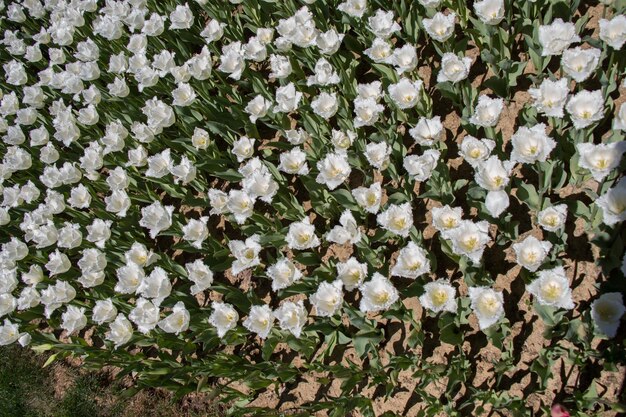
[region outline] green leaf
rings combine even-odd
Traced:
[[[362,357],[371,349],[375,349],[375,346],[380,343],[383,338],[382,334],[378,331],[360,331],[353,337],[353,342],[355,350],[360,357]]]
[[[530,208],[536,210],[541,210],[541,202],[538,194],[534,186],[530,184],[520,181],[517,188],[516,193],[517,198],[522,202],[524,202]]]

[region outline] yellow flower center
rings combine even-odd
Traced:
[[[422,266],[421,262],[414,260],[413,261],[408,263],[407,265],[408,269],[414,271],[418,269]]]
[[[374,301],[379,304],[384,304],[388,302],[390,298],[390,294],[386,291],[385,292],[384,290],[379,292],[373,296]]]
[[[397,229],[403,229],[406,225],[406,219],[403,217],[397,217],[392,220],[392,225]]]
[[[466,250],[470,251],[474,251],[476,248],[478,244],[479,240],[477,237],[472,235],[463,239],[461,243],[462,243]]]
[[[490,295],[490,296],[483,297],[479,305],[479,307],[480,311],[489,315],[491,315],[495,313],[499,306],[499,304],[498,300],[494,297]]]
[[[476,158],[475,159],[480,157],[482,152],[481,151],[481,150],[477,148],[473,148],[469,153],[472,158]]]
[[[544,217],[544,223],[549,226],[552,227],[554,227],[558,225],[559,221],[558,216],[557,216],[553,214],[549,214]]]
[[[446,303],[448,299],[448,295],[447,292],[440,288],[435,290],[431,293],[431,299],[434,305],[437,306],[441,306]]]
[[[449,216],[451,217],[446,217],[442,219],[443,226],[447,229],[449,229],[453,228],[457,226],[457,220],[453,217]]]
[[[307,232],[302,232],[297,235],[297,240],[299,244],[303,245],[309,242],[310,238],[311,238],[311,234]]]
[[[529,263],[533,263],[537,261],[538,255],[535,251],[530,250],[528,251],[524,251],[523,256],[524,260]]]
[[[608,159],[604,158],[601,158],[597,160],[595,164],[597,168],[601,170],[605,169],[609,166],[609,162]]]
[[[355,283],[359,281],[361,277],[361,274],[359,270],[357,269],[353,269],[348,275],[349,279],[351,283]]]
[[[557,301],[562,291],[561,286],[556,282],[551,281],[543,285],[542,290],[542,294],[544,299],[552,302]]]

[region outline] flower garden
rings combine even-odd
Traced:
[[[165,388],[181,398],[194,392],[225,404],[225,415],[416,416],[547,416],[617,415],[626,411],[625,251],[626,187],[622,157],[626,149],[626,1],[402,0],[188,0],[21,0],[0,2],[0,157],[0,345],[18,344],[49,356],[47,364],[70,356],[93,368],[114,367],[118,377],[133,381],[129,393],[148,387]]]

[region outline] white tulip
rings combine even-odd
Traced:
[[[378,104],[374,98],[369,98],[365,99],[357,97],[354,101],[354,111],[355,115],[354,122],[354,127],[356,128],[364,126],[372,126],[379,120],[380,113],[384,111],[384,105]]]
[[[367,275],[367,264],[358,262],[357,258],[351,257],[345,262],[340,262],[336,264],[337,278],[340,279],[347,291],[351,291],[358,287],[364,280]]]
[[[118,313],[116,307],[114,306],[111,297],[103,300],[97,300],[93,308],[93,312],[92,317],[93,321],[100,325],[105,323],[112,322],[116,317]]]
[[[231,267],[231,272],[234,276],[249,268],[259,265],[261,262],[258,256],[262,248],[259,243],[260,236],[255,234],[244,241],[238,240],[232,240],[227,244],[232,255],[236,258]]]
[[[274,317],[278,320],[281,329],[287,330],[297,338],[300,337],[303,327],[306,323],[308,316],[302,300],[295,302],[285,302],[277,309],[273,313]]]
[[[400,75],[407,73],[414,70],[417,66],[417,52],[414,46],[407,43],[400,48],[396,48],[391,56],[385,63],[391,64],[396,67],[396,72]]]
[[[272,280],[272,290],[276,292],[289,286],[298,281],[302,278],[302,272],[296,267],[292,261],[287,258],[283,258],[268,267],[267,272],[268,277]]]
[[[218,70],[229,74],[229,78],[236,80],[240,79],[243,71],[245,68],[244,53],[241,42],[237,41],[229,44],[222,47],[222,54],[220,57],[220,63]]]
[[[154,329],[159,321],[160,312],[158,307],[150,301],[144,298],[139,298],[136,302],[136,306],[131,311],[128,318],[136,325],[141,333],[145,334]]]
[[[269,75],[270,78],[282,79],[287,77],[292,73],[292,67],[288,57],[284,57],[286,56],[272,54],[270,57],[270,61],[271,71]]]
[[[171,295],[172,285],[167,272],[160,267],[155,267],[152,272],[141,280],[135,292],[145,298],[151,298],[156,306],[160,305],[164,299]]]
[[[410,230],[413,225],[413,218],[411,204],[409,203],[405,203],[401,205],[392,204],[384,211],[377,215],[377,221],[379,225],[383,227],[383,228],[403,237],[408,237]]]
[[[386,169],[389,164],[389,157],[392,150],[390,146],[385,142],[379,142],[377,143],[371,142],[366,145],[365,154],[366,158],[371,165],[375,168],[382,171],[382,170]]]
[[[193,88],[189,84],[182,82],[177,85],[177,88],[172,91],[173,102],[171,103],[175,106],[184,107],[191,105],[196,99],[196,94]]]
[[[370,83],[357,84],[357,90],[358,94],[357,98],[366,99],[372,98],[377,102],[383,97],[382,84],[380,81],[374,81]]]
[[[205,42],[209,44],[218,40],[223,36],[223,30],[227,25],[214,19],[209,19],[206,24],[205,28],[201,31],[200,36],[204,38]]]
[[[615,130],[619,130],[626,131],[626,104],[622,103],[613,121],[613,129]]]
[[[566,108],[576,129],[581,129],[589,126],[595,122],[601,120],[604,116],[604,101],[601,90],[590,91],[582,90],[573,96],[567,103]]]
[[[574,24],[570,22],[564,22],[561,18],[557,18],[549,25],[543,25],[539,27],[539,42],[542,47],[542,56],[561,55],[563,51],[569,47],[571,43],[580,42],[580,38],[576,33],[576,29]]]
[[[583,49],[577,46],[576,48],[568,49],[563,52],[562,59],[562,66],[564,71],[577,82],[579,83],[587,79],[598,66],[601,52],[599,49],[595,48]]]
[[[437,313],[442,311],[447,312],[454,313],[457,311],[456,294],[455,288],[445,279],[441,279],[427,283],[424,287],[424,293],[418,298],[423,307]]]
[[[443,234],[459,226],[462,220],[463,210],[461,207],[451,207],[447,205],[441,207],[433,207],[431,211],[432,217],[432,224],[437,230]]]
[[[432,149],[428,149],[421,155],[410,155],[404,158],[403,165],[408,174],[416,181],[424,182],[428,180],[435,169],[440,159],[441,154],[440,151]]]
[[[248,316],[243,322],[243,326],[252,332],[256,333],[262,339],[267,338],[274,324],[274,318],[272,310],[268,305],[264,304],[265,305],[256,305],[252,306]]]
[[[7,315],[13,312],[17,306],[17,301],[14,296],[8,293],[0,294],[0,317]]]
[[[202,150],[207,149],[210,139],[209,134],[206,130],[196,127],[192,136],[191,141],[193,146],[198,150]]]
[[[316,63],[314,69],[314,74],[308,77],[307,81],[307,85],[310,86],[314,85],[325,86],[336,84],[340,82],[340,78],[337,73],[332,66],[329,61],[324,58],[320,58]]]
[[[292,82],[287,85],[280,87],[276,90],[276,95],[275,100],[277,104],[272,110],[276,113],[281,113],[279,112],[289,113],[297,110],[300,101],[303,96],[301,92],[296,91],[295,86]]]
[[[336,243],[342,245],[349,242],[351,244],[356,244],[361,241],[362,236],[357,223],[350,210],[346,209],[342,214],[339,221],[340,225],[334,227],[326,236],[327,241]]]
[[[567,212],[567,206],[564,204],[559,204],[545,209],[541,211],[537,214],[537,220],[539,225],[544,229],[548,231],[554,232],[560,230],[564,228],[566,222]]]
[[[18,340],[20,336],[18,324],[12,323],[9,319],[5,319],[3,324],[0,328],[0,346],[4,346],[9,345],[13,343]]]
[[[391,275],[414,279],[422,275],[430,272],[430,263],[427,252],[415,243],[411,241],[405,247],[401,249],[395,264],[391,270]]]
[[[573,309],[575,306],[572,299],[571,289],[563,267],[559,267],[549,270],[545,270],[538,272],[538,277],[525,287],[537,299],[538,304],[549,306],[556,308]]]
[[[130,341],[131,337],[132,339],[133,331],[132,326],[130,322],[124,315],[119,313],[116,318],[109,326],[109,331],[105,334],[106,339],[112,341],[116,349],[123,345]]]
[[[190,316],[182,301],[178,301],[174,306],[170,315],[163,319],[158,322],[158,327],[162,329],[165,333],[172,333],[177,335],[182,332],[186,331],[189,326]]]
[[[236,327],[239,316],[236,310],[230,304],[214,301],[212,304],[213,311],[209,317],[209,323],[216,328],[217,332],[219,338],[223,338],[226,333]]]
[[[484,330],[497,322],[504,315],[503,300],[502,292],[497,292],[490,288],[484,287],[469,287],[469,296],[471,300],[471,306],[478,319],[480,329]]]
[[[598,198],[595,202],[602,210],[603,216],[603,223],[610,226],[623,221],[626,220],[626,179],[622,178],[617,185],[610,189],[604,194]]]
[[[352,190],[352,194],[356,201],[358,205],[364,209],[367,212],[374,214],[378,213],[380,206],[382,198],[382,190],[380,182],[376,182],[369,187],[358,187]]]
[[[85,315],[85,307],[77,307],[72,305],[68,305],[66,312],[62,313],[62,320],[61,327],[65,330],[70,334],[77,332],[84,328],[87,324],[87,318]]]
[[[281,153],[280,156],[280,163],[278,169],[289,174],[302,175],[307,175],[309,172],[309,168],[307,164],[306,157],[306,153],[299,148],[292,148],[290,151]]]
[[[598,331],[610,338],[615,337],[620,324],[620,320],[626,311],[626,307],[624,306],[622,294],[618,292],[612,292],[603,294],[591,304],[591,315],[595,326]]]
[[[452,36],[454,30],[456,14],[452,12],[446,15],[438,11],[431,19],[423,19],[422,23],[426,32],[427,32],[429,36],[442,43]]]
[[[543,113],[547,116],[562,118],[564,115],[563,109],[567,100],[569,92],[568,82],[566,78],[562,78],[556,81],[552,81],[548,79],[543,80],[539,87],[527,90],[534,101],[533,105],[539,113]]]
[[[420,145],[425,146],[432,146],[437,141],[445,140],[445,131],[443,125],[439,116],[431,118],[420,117],[417,124],[409,130],[409,133],[414,140]]]
[[[253,213],[255,200],[246,192],[242,190],[230,190],[226,207],[229,213],[233,214],[235,221],[239,224],[243,224]]]
[[[187,3],[184,5],[177,5],[175,9],[170,13],[169,18],[171,23],[170,25],[170,29],[188,29],[192,26],[194,19],[193,13],[189,7]]]
[[[172,224],[172,215],[174,210],[174,206],[163,206],[160,201],[155,201],[154,203],[141,209],[142,218],[140,220],[139,225],[149,230],[150,237],[153,239],[161,232],[168,229]]]
[[[65,281],[57,281],[54,285],[50,285],[45,289],[41,291],[41,303],[45,306],[44,315],[49,319],[53,312],[58,308],[74,299],[76,295],[76,291],[70,284]]]
[[[337,33],[335,29],[331,29],[326,32],[321,33],[317,36],[316,40],[316,44],[322,53],[327,55],[331,55],[335,53],[339,50],[342,41],[345,35],[341,33]]]
[[[387,309],[400,298],[398,292],[389,279],[388,279],[379,273],[374,273],[370,281],[364,283],[359,286],[359,289],[362,295],[359,307],[361,312],[375,312]]]
[[[227,213],[229,208],[227,207],[228,201],[228,194],[220,190],[214,189],[209,189],[208,194],[209,200],[209,204],[211,207],[210,215],[218,214],[216,215]]]
[[[71,267],[71,263],[68,257],[63,252],[62,254],[57,248],[54,252],[49,254],[49,261],[45,264],[45,268],[49,271],[49,275],[52,276],[62,274],[68,271]]]
[[[496,25],[501,22],[504,17],[505,9],[503,0],[483,0],[479,1],[474,1],[474,9],[477,15],[481,20],[484,23],[491,25]]]
[[[623,141],[606,144],[580,143],[576,145],[579,156],[579,166],[590,171],[594,179],[599,182],[603,180],[609,175],[611,171],[618,167],[622,158],[623,153],[626,152],[626,142]]]
[[[541,123],[531,127],[520,127],[515,134],[512,135],[511,140],[513,147],[510,158],[513,161],[525,163],[533,163],[537,161],[545,162],[553,149],[556,147],[556,142],[546,134],[546,125]]]
[[[316,178],[317,183],[326,185],[330,190],[334,190],[336,188],[348,178],[351,172],[351,167],[345,154],[339,153],[329,153],[321,160],[317,162],[317,168],[319,172]]]
[[[420,97],[420,92],[423,87],[423,82],[420,80],[413,81],[406,78],[401,78],[397,83],[389,85],[388,90],[389,96],[398,107],[402,109],[408,109],[417,105]]]
[[[193,262],[185,264],[185,268],[187,272],[188,279],[194,283],[190,289],[191,294],[195,295],[204,291],[212,285],[213,281],[213,272],[209,268],[201,259],[198,259]]]
[[[550,242],[541,241],[533,236],[529,236],[522,241],[514,244],[513,243],[512,247],[516,255],[516,259],[518,264],[530,271],[533,272],[537,271],[547,257],[552,246]]]
[[[367,0],[347,0],[337,6],[337,9],[353,17],[357,18],[361,18],[367,9]]]
[[[255,123],[257,119],[264,117],[268,112],[271,108],[272,102],[259,94],[252,100],[248,103],[244,110],[244,111],[250,115],[249,118],[252,123]]]
[[[453,252],[458,255],[465,255],[471,260],[474,265],[479,265],[486,245],[491,241],[488,232],[489,225],[486,221],[482,221],[475,223],[468,220],[463,220],[459,226],[446,232],[445,237],[451,240]]]
[[[495,147],[495,142],[490,139],[478,139],[469,135],[464,137],[460,147],[459,153],[473,168],[477,168],[479,166],[490,157],[491,153]]]
[[[600,34],[599,32],[600,39],[616,50],[620,50],[626,41],[626,15],[620,14],[615,16],[610,20],[604,19],[600,19],[599,22]]]
[[[387,40],[376,37],[370,47],[362,52],[376,63],[390,63],[392,58],[393,53],[393,49],[391,44]]]
[[[334,116],[338,110],[338,102],[336,93],[331,93],[321,92],[311,103],[311,107],[314,113],[327,120]]]
[[[315,226],[311,224],[309,218],[305,217],[301,222],[294,222],[289,225],[289,230],[285,238],[289,249],[304,250],[316,247],[320,245],[320,240],[315,234]]]
[[[325,282],[321,282],[316,292],[309,297],[310,301],[316,309],[316,313],[318,316],[327,317],[333,316],[340,308],[343,302],[342,280],[336,280],[331,283]]]
[[[39,292],[33,287],[26,287],[22,289],[22,290],[17,301],[17,309],[21,311],[30,309],[35,307],[40,304],[41,298]]]
[[[182,228],[183,234],[183,239],[191,242],[192,246],[199,249],[202,247],[202,242],[207,239],[209,235],[209,231],[207,225],[208,217],[204,216],[199,219],[190,219],[188,223]]]
[[[394,19],[394,15],[392,11],[385,11],[378,9],[374,14],[368,18],[368,29],[376,36],[385,39],[389,38],[392,34],[401,30],[400,26]]]
[[[470,123],[471,123],[477,126],[488,127],[496,126],[504,106],[504,102],[502,98],[491,98],[485,95],[481,95],[478,99],[478,102],[470,119]]]

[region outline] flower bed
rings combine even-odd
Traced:
[[[136,379],[137,387],[160,386],[182,395],[203,390],[230,403],[232,415],[270,412],[245,406],[260,395],[297,386],[309,378],[331,391],[290,404],[304,413],[420,415],[480,415],[490,410],[510,409],[521,415],[549,409],[556,398],[581,415],[621,407],[600,373],[622,370],[624,332],[619,330],[624,308],[626,181],[622,178],[626,111],[624,100],[626,5],[616,2],[591,8],[586,2],[485,0],[475,2],[428,0],[400,1],[162,1],[26,0],[3,5],[0,96],[1,166],[0,345],[16,343],[52,353],[50,360],[74,354],[91,366],[112,365]],[[553,394],[559,358],[565,358],[576,375],[595,374],[564,397]],[[409,376],[415,407],[391,411],[384,399],[400,395]],[[287,408],[282,397],[272,403],[269,408]]]

